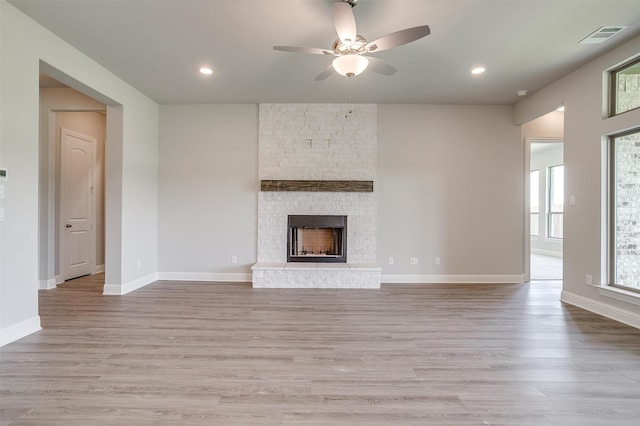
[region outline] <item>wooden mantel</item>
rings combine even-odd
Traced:
[[[373,181],[347,180],[261,180],[261,191],[290,192],[373,192]]]

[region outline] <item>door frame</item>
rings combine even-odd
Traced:
[[[104,172],[103,186],[104,190],[104,263],[105,283],[118,288],[123,285],[122,256],[122,227],[124,212],[122,193],[124,140],[124,103],[106,95],[92,87],[90,75],[86,75],[89,81],[82,81],[39,59],[40,72],[46,74],[70,88],[95,101],[96,105],[59,102],[48,104],[40,103],[40,123],[39,158],[33,158],[41,163],[39,192],[40,236],[39,265],[40,290],[55,288],[59,275],[55,274],[54,269],[58,263],[55,258],[57,243],[54,236],[54,228],[58,225],[55,217],[54,194],[53,189],[56,183],[52,179],[56,162],[52,154],[53,149],[42,135],[55,136],[54,126],[51,117],[57,111],[87,111],[106,113],[106,133],[104,141],[104,152],[102,157]],[[41,122],[46,115],[47,124]]]
[[[524,139],[524,160],[523,199],[523,257],[522,261],[523,267],[523,282],[531,282],[531,267],[530,263],[531,255],[530,216],[530,181],[531,143],[562,143],[564,148],[564,138],[552,137],[528,137]]]
[[[63,134],[68,134],[72,136],[92,142],[92,152],[91,181],[89,217],[89,243],[91,252],[89,262],[89,268],[90,274],[96,274],[96,216],[97,200],[95,196],[95,188],[97,168],[97,139],[92,137],[64,127],[60,127],[60,157],[58,163],[58,168],[60,176],[58,219],[59,234],[58,249],[59,256],[58,257],[59,265],[60,281],[63,282],[67,279],[65,275],[65,247],[66,233],[64,230],[65,222],[63,201],[65,201],[63,195],[62,173],[63,151]]]

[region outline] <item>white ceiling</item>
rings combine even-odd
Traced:
[[[336,37],[332,19],[332,0],[9,0],[12,4],[141,91],[160,104],[187,103],[348,102],[348,79],[337,74],[321,82],[314,81],[315,76],[330,63],[331,57],[273,51],[273,44],[329,48]],[[433,34],[416,42],[374,55],[393,64],[399,71],[391,77],[368,72],[351,79],[352,102],[387,103],[511,104],[518,100],[517,91],[524,88],[532,93],[594,58],[640,33],[640,1],[590,0],[501,0],[360,0],[354,12],[359,32],[370,41],[391,32],[423,24],[429,24]],[[625,25],[630,27],[604,44],[578,45],[580,40],[601,26]],[[205,78],[196,71],[204,63],[214,68],[214,75]],[[469,70],[477,65],[486,66],[487,73],[473,77]]]

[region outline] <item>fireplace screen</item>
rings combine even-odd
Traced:
[[[347,221],[346,216],[291,215],[288,218],[288,228],[287,262],[346,262],[346,227]]]

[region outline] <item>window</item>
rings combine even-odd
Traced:
[[[640,129],[633,132],[614,136],[610,138],[609,146],[610,216],[610,284],[640,292]]]
[[[610,73],[611,79],[610,83],[611,87],[610,94],[611,100],[610,115],[616,115],[640,107],[640,58],[615,70]]]
[[[547,215],[548,219],[547,224],[547,233],[549,238],[563,239],[563,217],[564,195],[564,166],[562,165],[555,166],[549,167],[548,186],[548,210]]]
[[[539,170],[534,170],[530,172],[530,236],[539,236],[539,207],[540,193],[539,189],[540,185],[540,174]]]

